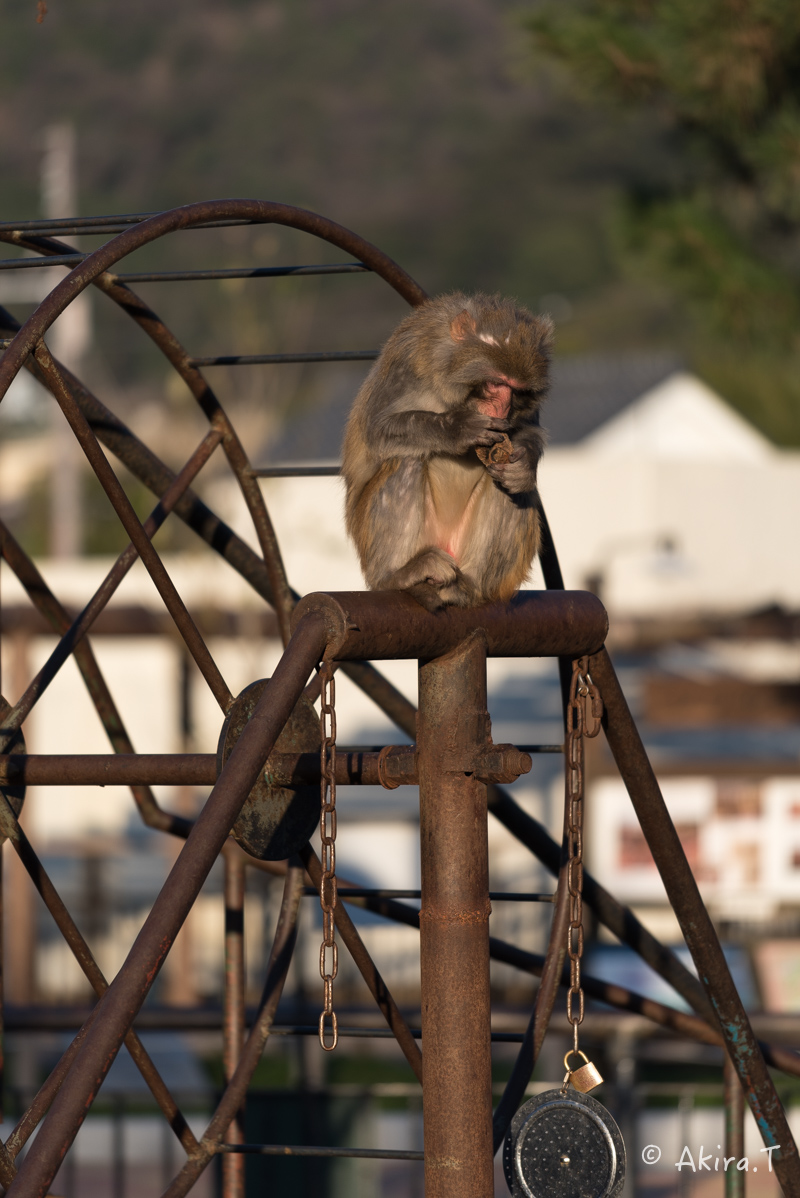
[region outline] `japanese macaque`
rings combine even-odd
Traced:
[[[408,315],[390,337],[355,400],[345,434],[342,471],[346,486],[346,524],[357,548],[367,585],[372,589],[406,589],[430,611],[450,604],[466,607],[513,597],[527,576],[540,543],[536,474],[545,439],[536,419],[546,391],[553,327],[549,317],[536,317],[510,301],[495,297],[456,293],[427,301]]]

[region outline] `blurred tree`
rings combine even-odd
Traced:
[[[660,126],[666,149],[659,171],[649,159],[646,170],[630,172],[618,229],[622,249],[632,265],[664,279],[688,300],[694,321],[693,358],[703,374],[750,413],[775,439],[800,445],[800,6],[795,0],[578,0],[570,4],[546,2],[525,16],[539,50],[562,61],[586,98],[653,115]]]

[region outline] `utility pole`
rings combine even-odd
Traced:
[[[82,509],[81,499],[82,461],[79,447],[60,409],[53,403],[51,408],[53,457],[50,499],[50,555],[57,558],[78,557],[82,548]],[[45,129],[41,184],[43,212],[47,220],[77,215],[77,188],[76,135],[72,124],[54,124]],[[84,293],[77,297],[51,327],[48,338],[52,354],[79,377],[91,336],[91,317],[88,296]],[[56,268],[50,273],[50,290],[62,273]]]
[[[81,482],[83,468],[82,455],[67,423],[54,400],[49,406],[52,455],[50,475],[49,554],[59,559],[79,556],[82,548],[82,526]],[[77,199],[76,134],[71,123],[49,125],[44,131],[41,176],[42,213],[47,220],[77,215]],[[82,292],[53,324],[46,338],[53,355],[80,377],[91,338],[91,307],[88,295]],[[0,280],[0,302],[39,304],[63,277],[65,268],[55,267],[5,273]]]

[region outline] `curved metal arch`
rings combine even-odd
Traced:
[[[87,257],[62,280],[22,326],[0,360],[0,397],[4,394],[26,358],[53,322],[79,293],[128,254],[173,231],[202,227],[211,221],[229,219],[256,224],[276,223],[314,235],[359,258],[414,307],[428,299],[427,294],[398,264],[372,244],[339,224],[310,211],[274,202],[251,200],[218,200],[187,205],[151,217],[117,235]],[[22,243],[23,238],[6,236],[1,239]]]

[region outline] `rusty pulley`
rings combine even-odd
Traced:
[[[299,851],[312,836],[319,820],[319,790],[316,784],[276,785],[268,758],[258,779],[247,798],[233,827],[233,834],[238,843],[251,855],[262,860],[282,860]],[[320,753],[319,717],[309,699],[301,697],[274,746],[274,754]],[[263,679],[252,683],[236,698],[223,724],[217,751],[218,772],[222,768],[250,718],[269,680]]]

